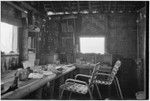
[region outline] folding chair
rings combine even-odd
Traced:
[[[94,68],[91,76],[88,75],[78,74],[75,76],[75,79],[68,79],[64,82],[66,83],[60,86],[59,100],[60,98],[61,100],[64,93],[64,91],[70,91],[69,100],[71,97],[72,93],[85,94],[89,93],[90,97],[90,99],[93,99],[92,91],[93,91],[94,84],[93,83],[95,77],[96,79],[95,74],[96,73],[98,66],[99,68],[100,63],[97,63]],[[85,80],[84,81],[78,78],[83,77],[87,79]]]
[[[110,86],[112,83],[113,82],[114,82],[117,90],[117,93],[119,93],[121,99],[123,99],[123,97],[119,82],[118,78],[116,77],[117,71],[118,71],[120,66],[121,66],[121,61],[119,60],[117,60],[113,68],[112,69],[111,73],[110,74],[104,73],[100,73],[99,70],[97,74],[96,72],[96,77],[95,75],[96,79],[94,79],[93,83],[96,85],[98,92],[100,92],[98,87],[98,83],[100,85],[106,85]],[[101,94],[100,97],[101,99]]]

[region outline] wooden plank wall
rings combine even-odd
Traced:
[[[4,22],[17,26],[21,27],[22,26],[21,17],[21,12],[18,10],[17,10],[13,7],[5,2],[1,2],[1,21]]]
[[[59,58],[61,63],[67,63],[65,62],[72,63],[74,62],[74,45],[75,47],[73,40],[74,40],[75,26],[74,19],[69,20],[67,19],[62,19],[62,18],[58,16],[59,17],[52,17],[51,19],[46,21],[46,25],[44,33],[43,32],[41,39],[42,37],[41,41],[40,52],[41,56],[42,54],[41,58],[44,56],[47,57],[47,56],[51,56],[55,54],[59,54]],[[48,60],[42,59],[40,59],[42,64],[43,63],[45,63],[43,62]],[[47,64],[48,63],[52,63],[52,60],[51,60],[48,62],[44,62]]]
[[[124,57],[129,58],[136,59],[137,51],[137,45],[136,41],[137,31],[137,23],[136,25],[137,14],[135,13],[115,13],[113,14],[109,13],[107,14],[98,14],[88,15],[82,16],[81,27],[79,33],[77,33],[77,35],[78,37],[83,36],[104,36],[106,39],[106,53],[122,55]],[[79,38],[77,41],[78,46],[79,48]]]
[[[137,55],[139,63],[138,62],[138,67],[137,69],[138,75],[137,75],[139,79],[138,80],[139,90],[144,90],[144,82],[143,84],[144,80],[144,70],[145,72],[146,68],[144,68],[144,61],[146,61],[145,58],[147,58],[143,55],[145,54],[144,45],[146,41],[145,38],[146,40],[146,7],[145,7],[141,9],[140,8],[138,15],[138,23],[137,25],[138,29],[137,36],[138,34],[137,38],[138,42],[137,40],[138,44],[137,48],[138,52]]]
[[[120,55],[126,58],[131,58],[135,60],[137,57],[137,40],[136,39],[137,35],[137,24],[136,22],[137,18],[137,14],[135,13],[124,13],[120,14],[109,14],[108,17],[108,32],[107,49],[109,53],[114,54]]]
[[[58,32],[60,32],[59,25],[60,27],[59,20],[55,19],[50,19],[52,20],[46,20],[45,25],[41,34],[41,40],[39,44],[39,54],[40,64],[46,64],[53,63],[54,55],[55,54],[57,54],[57,52],[59,49],[59,37],[60,33]]]
[[[137,56],[137,22],[136,24],[137,17],[137,13],[105,13],[101,14],[83,15],[78,15],[76,19],[68,19],[64,19],[60,16],[54,17],[51,20],[47,21],[45,32],[42,35],[42,44],[40,49],[42,54],[49,54],[52,52],[50,51],[55,52],[59,54],[60,58],[64,57],[68,57],[66,59],[62,58],[66,61],[69,60],[75,60],[74,56],[77,56],[73,54],[78,54],[80,51],[79,47],[80,47],[79,41],[79,37],[82,36],[104,36],[106,39],[105,47],[106,53],[108,53],[114,55],[119,55],[125,58],[130,58],[134,60],[136,60]],[[75,45],[73,42],[75,37]],[[67,61],[70,62],[74,62],[72,61]]]

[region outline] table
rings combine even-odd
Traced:
[[[91,75],[92,72],[94,67],[95,67],[95,64],[80,64],[76,63],[74,64],[78,70],[80,74]]]
[[[19,84],[19,88],[13,91],[11,91],[1,96],[1,99],[17,99],[22,98],[29,94],[30,93],[31,93],[44,85],[49,82],[62,76],[74,70],[75,70],[76,67],[74,66],[70,67],[69,67],[64,71],[60,74],[59,75],[53,74],[49,76],[43,77],[45,78],[37,79],[32,79],[25,81],[21,81]],[[3,82],[3,77],[2,80]]]
[[[76,64],[78,63],[74,64],[77,68],[81,68],[85,69],[89,68],[87,69],[92,69],[97,65],[95,64]]]
[[[90,64],[78,64],[76,63],[73,65],[77,66],[75,67],[79,69],[79,73],[89,75],[91,75],[92,72],[94,67],[97,65],[92,63]],[[109,73],[111,72],[112,66],[109,66],[104,64],[100,66],[102,67],[98,69],[100,70],[98,71]]]

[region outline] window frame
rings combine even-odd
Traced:
[[[82,53],[80,47],[80,38],[83,38],[81,37],[86,38],[104,38],[104,53],[102,54],[105,54],[106,52],[106,37],[104,36],[98,35],[94,36],[88,35],[90,36],[83,35],[81,36],[79,36],[78,39],[79,40],[78,43],[79,41],[78,46],[78,52],[82,54],[94,54],[92,53]],[[96,54],[101,54],[103,53],[93,53]]]
[[[3,56],[12,56],[12,55],[19,55],[19,26],[17,26],[7,22],[1,21],[1,23],[6,23],[6,24],[12,25],[13,29],[12,29],[12,32],[14,32],[14,27],[16,27],[17,30],[17,35],[16,36],[17,36],[17,38],[14,38],[13,34],[14,35],[14,33],[12,33],[12,46],[11,46],[11,51],[7,53],[8,52],[2,51],[2,49],[0,51],[5,53],[1,53],[1,55],[3,55]],[[14,39],[17,39],[17,42],[16,43],[17,43],[17,46],[16,46],[16,51],[13,50],[14,47],[13,47],[15,42],[14,42]],[[3,48],[1,47],[1,48]],[[11,52],[12,51],[12,52]]]

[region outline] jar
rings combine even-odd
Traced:
[[[19,74],[19,80],[22,81],[29,79],[28,78],[29,73],[28,70],[24,69],[20,71]]]

